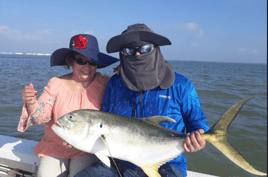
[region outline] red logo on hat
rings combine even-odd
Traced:
[[[88,42],[88,39],[80,34],[81,35],[79,35],[75,37],[74,38],[73,40],[74,44],[74,48],[77,49],[85,49]]]

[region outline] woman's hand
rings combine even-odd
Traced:
[[[22,100],[25,102],[28,112],[30,112],[35,109],[36,98],[37,92],[37,90],[36,92],[32,83],[30,83],[29,86],[25,86],[22,92]]]
[[[206,143],[206,141],[202,138],[202,134],[203,134],[206,132],[202,129],[197,130],[196,132],[192,132],[190,135],[189,132],[186,136],[185,142],[183,143],[183,147],[186,153],[187,152],[195,152],[205,147]]]

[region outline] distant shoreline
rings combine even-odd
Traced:
[[[267,63],[253,63],[239,62],[230,62],[216,61],[203,61],[189,60],[171,60],[165,59],[168,61],[175,61],[190,62],[199,62],[214,63],[219,63],[234,64],[254,64],[267,65]]]
[[[0,53],[2,55],[26,55],[27,56],[31,55],[38,56],[51,56],[51,54],[36,53],[20,53],[18,52],[14,53],[8,52],[10,53],[5,52],[1,52],[3,53]]]
[[[267,63],[254,63],[238,62],[231,62],[215,61],[204,61],[188,60],[173,60],[165,59],[168,61],[174,61],[189,62],[199,62],[214,63],[218,63],[233,64],[250,64],[263,65],[267,65]],[[49,57],[52,55],[50,54],[46,54],[36,53],[30,54],[32,55],[24,53],[20,54],[16,54],[14,53],[10,54],[6,54],[0,53],[0,57],[5,56],[25,56],[23,57],[28,56],[39,56],[37,57],[41,56]]]

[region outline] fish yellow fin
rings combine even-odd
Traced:
[[[215,147],[234,163],[242,168],[247,171],[253,174],[262,176],[266,176],[268,174],[259,171],[254,168],[242,157],[240,153],[236,150],[228,143],[226,133],[227,135],[227,130],[230,125],[237,115],[245,103],[253,97],[249,97],[240,101],[230,108],[210,129],[206,134],[202,135],[202,137]]]
[[[145,174],[149,177],[161,177],[161,176],[158,172],[158,168],[161,167],[157,164],[153,164],[155,165],[147,164],[149,165],[145,165],[141,167]]]
[[[149,122],[150,123],[151,122],[152,123],[159,124],[163,122],[171,121],[172,122],[177,122],[173,119],[165,116],[150,116],[152,117],[143,118],[143,120]]]
[[[158,173],[158,169],[164,164],[172,160],[178,156],[173,156],[175,157],[170,157],[162,160],[158,162],[156,162],[149,164],[145,165],[141,167],[145,174],[146,172],[147,176],[152,177],[160,177],[162,176]]]
[[[259,171],[254,168],[242,157],[240,153],[231,146],[227,141],[227,140],[226,136],[220,136],[219,134],[217,138],[217,135],[211,135],[209,136],[205,135],[204,138],[205,139],[211,144],[219,150],[228,158],[237,165],[239,166],[245,170],[253,174],[262,176],[266,176],[268,174]]]

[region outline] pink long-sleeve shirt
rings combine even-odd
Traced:
[[[62,145],[63,141],[59,136],[57,136],[51,128],[57,119],[66,114],[75,110],[84,109],[91,109],[100,110],[104,92],[109,79],[109,76],[102,76],[98,71],[94,80],[87,88],[77,92],[72,91],[67,87],[61,79],[57,77],[51,78],[37,102],[35,110],[28,114],[24,103],[22,110],[22,112],[18,126],[18,131],[24,132],[28,127],[34,124],[40,124],[45,123],[45,134],[42,140],[38,143],[34,149],[34,153],[41,157],[52,156],[60,158],[69,159],[75,158],[89,153],[87,153],[79,150],[66,148],[67,147]]]

